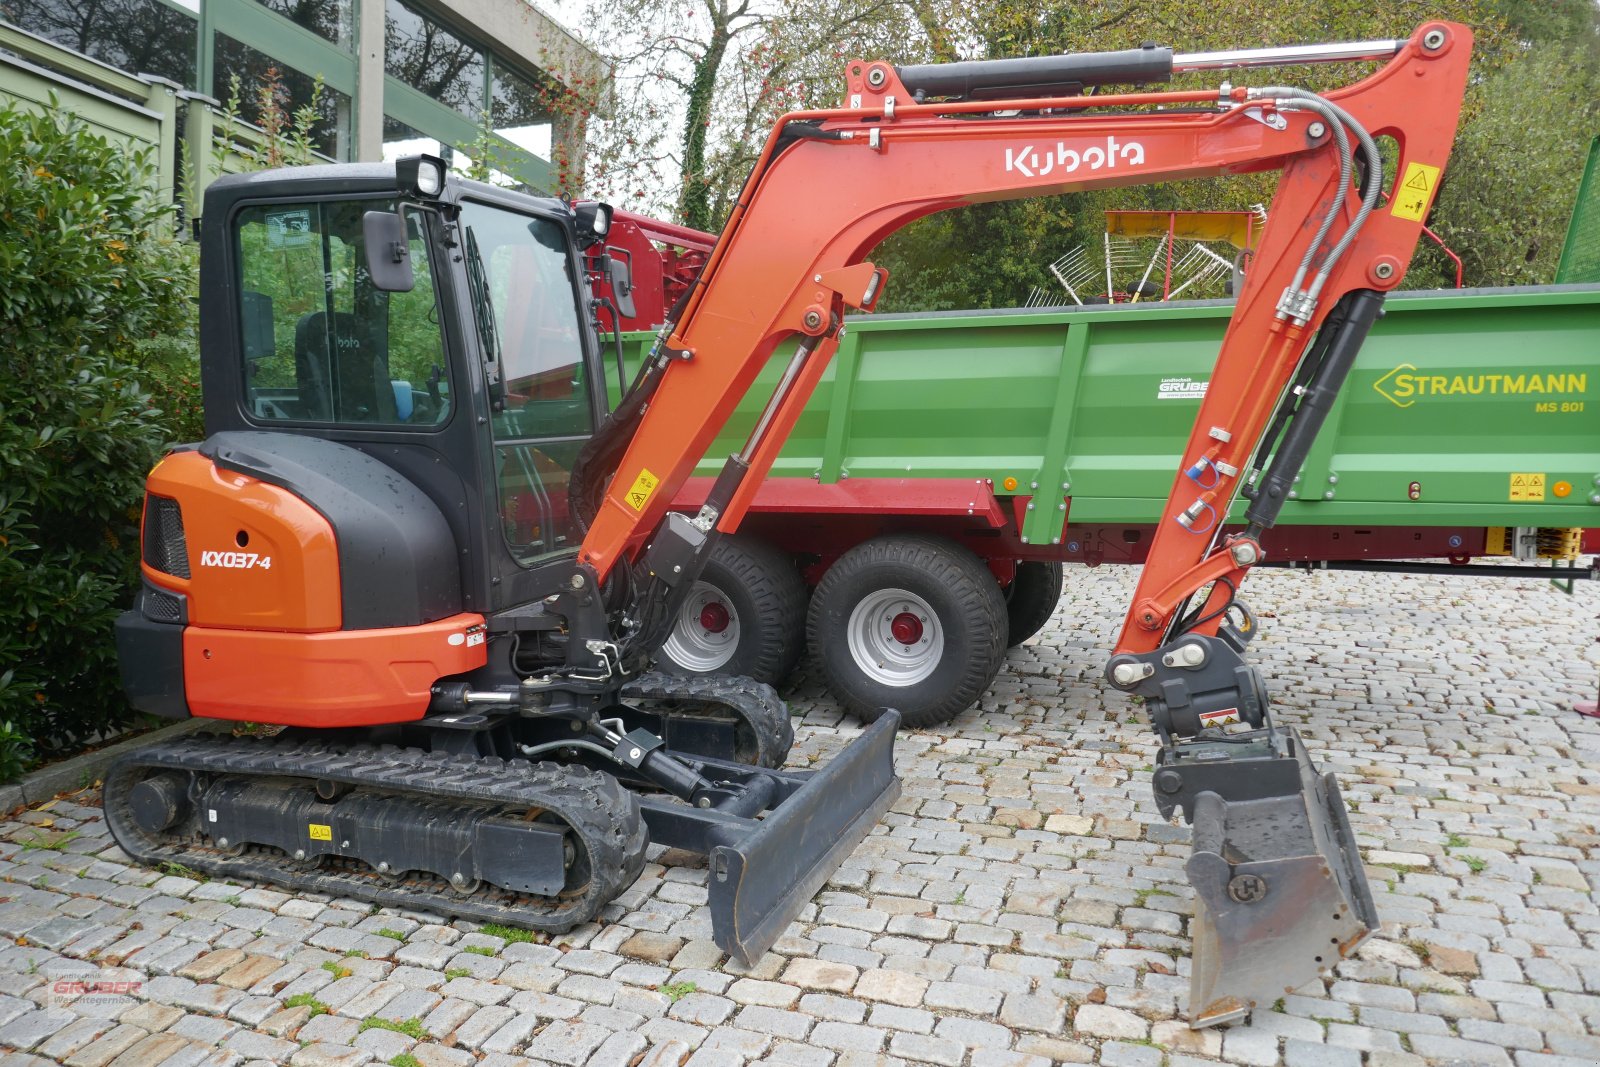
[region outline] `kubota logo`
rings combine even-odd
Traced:
[[[1378,379],[1373,386],[1378,393],[1400,408],[1410,408],[1419,397],[1437,396],[1556,395],[1584,394],[1587,389],[1587,375],[1582,373],[1466,374],[1443,375],[1418,373],[1418,368],[1408,363],[1402,363]]]
[[[1046,147],[1041,151],[1031,144],[1005,148],[1005,170],[1018,172],[1027,177],[1043,177],[1057,171],[1070,174],[1082,168],[1094,171],[1117,168],[1119,160],[1134,166],[1145,163],[1145,149],[1138,141],[1121,142],[1108,134],[1104,146],[1096,144],[1085,147],[1069,147],[1063,142],[1058,142],[1053,149]]]

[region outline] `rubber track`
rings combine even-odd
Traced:
[[[648,834],[635,796],[610,776],[581,766],[435,753],[393,746],[341,745],[315,739],[291,741],[197,735],[142,748],[116,761],[106,776],[104,809],[115,840],[135,861],[152,866],[173,862],[217,876],[268,881],[303,890],[356,898],[398,908],[430,910],[444,914],[559,934],[589,920],[638,878],[644,866]],[[402,880],[379,874],[358,861],[327,860],[320,869],[298,865],[275,849],[254,848],[241,854],[215,848],[198,832],[153,838],[134,824],[126,793],[148,768],[205,773],[324,779],[363,788],[439,798],[501,803],[520,809],[543,809],[564,819],[590,857],[589,884],[553,899],[484,884],[470,895],[456,892],[443,877],[413,872]]]
[[[648,672],[626,683],[621,696],[630,700],[689,702],[720,707],[748,724],[757,742],[756,766],[776,769],[783,765],[794,742],[793,726],[787,706],[770,685],[749,678],[712,675],[679,676],[663,672]],[[667,716],[717,714],[712,709],[690,712],[681,707],[650,709]]]

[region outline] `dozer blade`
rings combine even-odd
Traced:
[[[740,962],[752,966],[780,937],[791,921],[900,795],[900,782],[893,767],[893,743],[900,716],[890,709],[818,772],[769,771],[717,760],[687,759],[706,777],[740,784],[740,796],[759,797],[768,812],[757,820],[754,810],[696,810],[653,797],[640,798],[653,842],[709,853],[709,901],[715,943]]]
[[[1186,869],[1196,893],[1189,1009],[1191,1026],[1196,1029],[1237,1020],[1327,973],[1380,925],[1335,775],[1319,774],[1295,731],[1281,728],[1267,731],[1230,754],[1231,743],[1203,742],[1205,756],[1185,776],[1198,790],[1186,789],[1185,806],[1193,824],[1193,850]]]

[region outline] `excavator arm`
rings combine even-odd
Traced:
[[[1107,674],[1113,687],[1141,695],[1162,743],[1154,785],[1163,814],[1179,809],[1194,824],[1195,962],[1189,1014],[1196,1027],[1236,1018],[1325,972],[1376,926],[1376,917],[1333,776],[1319,777],[1295,731],[1273,724],[1261,678],[1242,656],[1255,625],[1237,591],[1262,554],[1258,537],[1272,523],[1384,297],[1402,281],[1450,152],[1467,77],[1472,34],[1462,25],[1431,21],[1403,40],[1181,56],[1164,49],[917,67],[851,61],[842,108],[792,113],[777,122],[701,275],[665,328],[608,436],[596,446],[611,481],[592,513],[579,558],[602,580],[625,568],[639,604],[654,599],[656,611],[632,610],[628,624],[648,631],[692,583],[712,539],[736,528],[839,343],[846,309],[872,309],[888,277],[863,258],[890,233],[930,213],[970,204],[1233,173],[1282,171],[1266,223]],[[1323,96],[1284,86],[1086,94],[1086,88],[1165,81],[1171,73],[1340,60],[1384,63],[1366,78]],[[694,519],[668,513],[668,505],[773,354],[788,344],[777,388]],[[1250,500],[1245,525],[1223,536],[1240,491]],[[1393,139],[1393,157],[1380,158],[1378,138]]]

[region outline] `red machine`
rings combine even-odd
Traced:
[[[163,461],[147,495],[142,596],[117,625],[126,685],[138,705],[154,710],[291,725],[273,740],[187,738],[125,756],[107,776],[105,810],[117,842],[135,858],[557,931],[591,918],[639,873],[647,839],[709,853],[711,913],[718,944],[748,962],[759,956],[899,793],[889,754],[898,715],[889,710],[816,775],[779,770],[793,732],[769,690],[744,683],[669,682],[643,674],[721,534],[735,530],[836,345],[845,308],[872,308],[888,278],[863,256],[898,225],[957,204],[1240,171],[1282,169],[1283,178],[1107,676],[1141,697],[1159,738],[1157,805],[1194,823],[1193,1025],[1234,1019],[1325,972],[1378,925],[1336,783],[1317,772],[1294,730],[1272,723],[1263,683],[1242,655],[1256,626],[1237,593],[1385,292],[1401,282],[1432,196],[1405,187],[1419,173],[1435,188],[1452,140],[1472,42],[1467,28],[1436,21],[1404,41],[1185,56],[1161,49],[922,67],[850,62],[844,107],[780,119],[704,267],[623,401],[609,414],[591,384],[601,362],[577,251],[603,242],[612,220],[604,207],[539,201],[447,177],[437,159],[219,180],[208,189],[202,233],[202,338],[208,441]],[[1326,97],[1287,87],[1086,94],[1085,87],[1163,81],[1173,72],[1331,60],[1388,60],[1374,76]],[[776,346],[797,346],[767,407],[692,517],[669,510],[675,494]],[[1219,543],[1202,517],[1222,512],[1247,479],[1255,487],[1246,530]],[[1399,183],[1386,195],[1376,136],[1397,142]],[[885,642],[916,637],[888,604]]]

